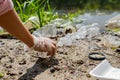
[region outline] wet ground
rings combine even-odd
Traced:
[[[93,51],[97,51],[97,52],[101,51],[104,52],[107,59],[111,64],[112,66],[120,68],[120,53],[118,50],[116,53],[115,49],[117,48],[114,48],[106,43],[104,41],[103,37],[99,36],[98,36],[91,40],[86,39],[77,41],[78,45],[74,46],[68,46],[58,47],[57,50],[55,58],[44,58],[40,56],[40,53],[33,51],[24,51],[23,47],[24,45],[21,41],[14,39],[0,39],[0,73],[4,74],[3,78],[0,78],[0,80],[97,80],[90,75],[89,72],[91,70],[101,62],[102,61],[98,61],[94,60],[88,58],[89,53]],[[95,47],[90,47],[93,46],[97,46],[97,48]]]

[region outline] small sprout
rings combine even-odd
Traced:
[[[3,78],[4,75],[1,73],[0,74],[0,78]]]

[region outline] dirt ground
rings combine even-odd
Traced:
[[[89,53],[91,50],[89,49],[91,45],[96,44],[99,46],[100,50],[104,51],[107,54],[105,55],[107,59],[111,64],[112,66],[120,68],[120,52],[116,52],[109,46],[105,46],[102,40],[98,40],[98,38],[96,38],[91,41],[85,40],[78,40],[78,45],[70,46],[57,47],[57,50],[55,58],[49,59],[51,58],[44,58],[40,56],[40,52],[30,51],[24,51],[24,47],[23,49],[24,44],[20,41],[15,39],[0,39],[0,73],[4,74],[4,78],[0,78],[0,80],[97,80],[90,75],[89,72],[91,70],[101,62],[102,61],[98,61],[94,60],[88,58]]]

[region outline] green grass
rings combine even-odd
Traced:
[[[57,17],[55,16],[59,17],[58,16],[53,14],[55,9],[52,9],[50,5],[49,0],[29,0],[22,2],[17,1],[19,0],[13,0],[15,7],[15,8],[23,22],[24,22],[29,18],[32,16],[38,16],[39,20],[39,24],[35,24],[40,26],[36,26],[36,28],[42,27],[43,26],[49,22],[51,20],[55,18]]]
[[[39,28],[45,26],[43,25],[47,24],[52,20],[56,18],[59,18],[70,19],[70,20],[74,17],[80,14],[82,12],[80,11],[79,11],[75,13],[71,13],[60,16],[59,17],[58,13],[55,12],[56,8],[52,8],[50,4],[50,0],[29,0],[23,1],[13,0],[15,8],[15,9],[23,22],[25,22],[32,16],[37,16],[39,18],[39,22],[35,23],[33,21],[33,26],[34,24],[35,28]]]

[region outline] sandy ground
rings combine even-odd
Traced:
[[[88,58],[88,55],[90,51],[89,48],[91,46],[90,43],[95,44],[96,44],[106,53],[106,57],[109,62],[110,62],[112,66],[120,68],[120,57],[119,59],[120,53],[118,52],[116,52],[111,48],[107,46],[103,45],[103,43],[100,39],[100,41],[96,40],[99,38],[96,38],[90,42],[86,40],[80,40],[78,41],[78,45],[74,46],[70,46],[68,47],[66,46],[62,47],[58,47],[57,50],[55,58],[52,59],[48,58],[44,58],[40,57],[40,51],[39,53],[34,51],[24,51],[23,47],[24,45],[21,41],[14,39],[0,39],[0,73],[3,73],[5,77],[1,78],[0,79],[1,80],[97,80],[90,75],[89,72],[91,70],[101,62],[101,61],[92,60]]]

